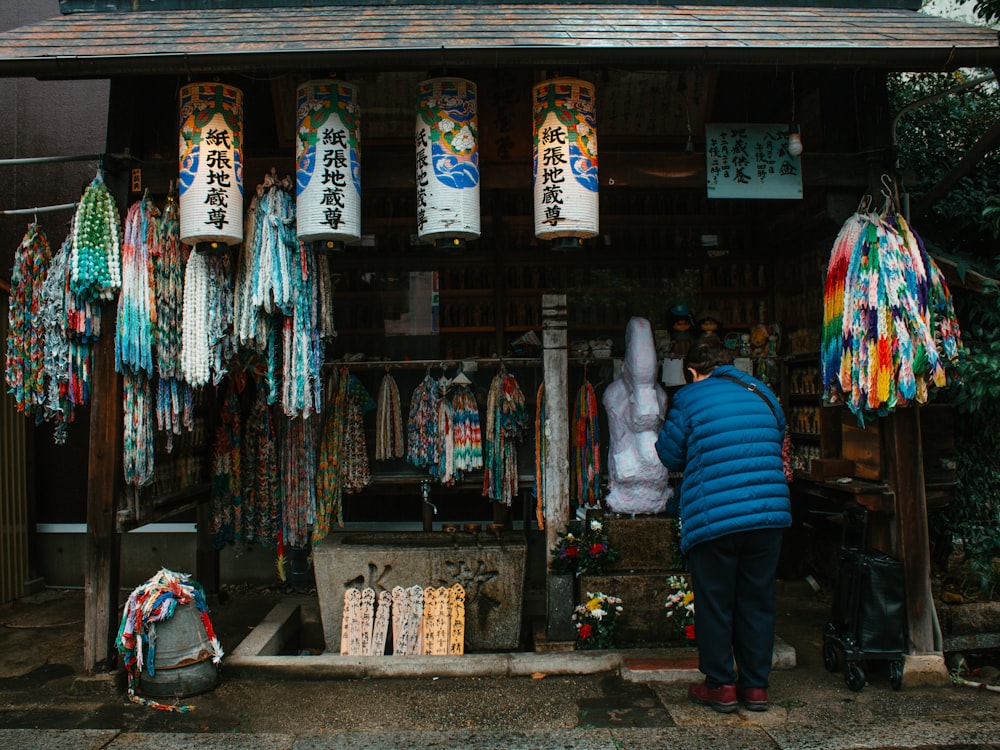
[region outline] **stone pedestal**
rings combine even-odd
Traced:
[[[523,533],[505,532],[498,535],[436,532],[357,532],[330,535],[315,548],[314,559],[318,596],[327,651],[338,652],[345,589],[371,587],[377,592],[398,586],[447,587],[457,582],[464,587],[466,594],[465,651],[516,650],[520,644],[526,545]]]

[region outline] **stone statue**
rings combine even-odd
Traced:
[[[609,491],[604,501],[610,511],[629,514],[651,514],[663,512],[673,492],[668,485],[668,472],[657,456],[655,442],[665,417],[667,402],[666,391],[656,382],[658,365],[650,321],[634,316],[627,325],[625,353],[620,376],[609,385],[603,394],[603,403],[607,412],[610,436],[608,459]]]

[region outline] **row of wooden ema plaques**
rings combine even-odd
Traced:
[[[385,654],[391,617],[393,655],[460,655],[464,653],[465,613],[465,589],[457,583],[449,587],[396,586],[390,591],[380,591],[377,595],[373,588],[350,588],[345,591],[341,635],[340,653],[344,655],[363,656],[380,656]]]

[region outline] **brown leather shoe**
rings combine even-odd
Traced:
[[[704,683],[694,683],[689,687],[688,694],[689,700],[697,704],[708,706],[720,713],[731,713],[737,711],[738,705],[735,685],[724,685],[718,688],[712,688]]]
[[[768,711],[767,690],[763,688],[738,688],[738,694],[739,700],[748,711],[761,712]]]

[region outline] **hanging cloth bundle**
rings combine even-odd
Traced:
[[[831,403],[844,401],[860,421],[873,414],[884,415],[903,405],[927,402],[930,387],[943,387],[946,383],[945,361],[954,359],[960,347],[960,334],[951,298],[939,269],[926,251],[922,242],[900,214],[891,212],[891,195],[887,193],[886,210],[880,215],[858,213],[844,224],[831,255],[825,290],[821,372],[823,376],[824,398]]]
[[[227,373],[229,361],[233,353],[231,332],[233,309],[233,294],[228,255],[208,256],[198,251],[190,255],[186,268],[184,287],[181,364],[185,380],[193,387],[200,388],[212,381],[217,385]]]
[[[411,397],[407,427],[407,459],[410,464],[419,467],[428,467],[437,464],[439,443],[437,437],[439,388],[437,382],[428,372],[414,391]]]
[[[154,674],[154,660],[156,644],[156,624],[172,617],[177,605],[195,604],[211,648],[212,662],[217,665],[221,663],[223,650],[215,634],[209,615],[203,588],[189,576],[162,569],[144,584],[133,590],[125,606],[121,623],[116,639],[117,650],[121,653],[128,678],[128,694],[131,702],[166,711],[189,712],[193,707],[185,705],[169,705],[136,696],[134,684],[144,668],[150,675]]]
[[[253,305],[265,313],[281,312],[291,316],[295,298],[295,284],[294,275],[295,255],[298,244],[295,231],[295,202],[290,192],[292,182],[287,177],[279,182],[273,169],[257,189],[259,200],[255,214],[254,243],[248,250],[253,262],[251,279]]]
[[[323,414],[323,425],[317,460],[316,485],[316,522],[313,528],[313,545],[317,544],[328,535],[334,521],[340,528],[344,526],[342,501],[343,489],[343,450],[349,382],[348,368],[341,368],[339,372],[331,375],[326,384],[326,402]]]
[[[483,466],[483,456],[482,435],[478,404],[470,386],[457,380],[451,382],[453,390],[450,395],[452,429],[453,459],[455,472],[459,477],[464,472],[480,470]]]
[[[535,483],[536,505],[536,518],[540,530],[545,530],[545,494],[546,478],[545,467],[546,443],[544,427],[545,421],[545,386],[543,381],[539,386],[536,397],[535,434]]]
[[[375,460],[386,460],[402,458],[406,452],[403,440],[401,407],[399,391],[394,378],[387,371],[382,380],[378,391],[376,418],[376,435]]]
[[[244,240],[239,257],[235,283],[234,302],[234,336],[239,347],[249,349],[261,354],[266,353],[272,324],[271,316],[266,314],[255,304],[253,282],[258,256],[258,215],[260,207],[260,188],[251,201],[244,223]]]
[[[242,496],[243,534],[247,544],[256,542],[269,549],[276,546],[281,524],[281,488],[276,439],[270,407],[267,402],[266,389],[258,382],[251,412],[247,419],[242,443],[243,447],[240,467],[243,480]]]
[[[318,317],[320,313],[320,289],[317,256],[306,247],[305,243],[298,243],[292,275],[294,298],[294,307],[291,315],[284,318],[283,327],[283,378],[282,399],[284,412],[288,417],[300,416],[305,417],[322,410],[322,374],[323,354]]]
[[[151,483],[154,478],[154,424],[153,403],[148,375],[142,370],[134,371],[126,366],[123,376],[124,431],[123,438],[124,477],[127,484],[141,488]]]
[[[94,179],[84,192],[74,215],[72,231],[70,288],[73,293],[88,301],[100,299],[111,300],[121,285],[121,269],[120,246],[121,226],[116,204],[104,182],[103,173],[99,170]]]
[[[487,427],[484,442],[484,472],[483,495],[509,506],[518,489],[517,455],[516,444],[522,438],[527,425],[524,396],[514,376],[501,369],[491,383],[487,406]]]
[[[181,338],[185,272],[189,249],[180,242],[176,200],[170,194],[158,225],[152,250],[156,324],[153,328],[157,374],[156,415],[157,429],[166,433],[166,451],[172,452],[174,435],[180,435],[183,429],[191,431],[193,427],[193,389],[183,378],[181,363]]]
[[[438,462],[430,468],[431,476],[437,478],[444,486],[449,486],[459,479],[461,475],[456,472],[454,451],[453,416],[452,405],[446,397],[441,397],[438,401],[436,434],[438,442],[437,452]]]
[[[368,391],[355,375],[349,373],[347,377],[346,414],[345,431],[342,449],[344,466],[343,489],[345,493],[351,494],[359,492],[371,483],[372,479],[368,458],[364,425],[364,415],[375,408],[375,403]]]
[[[127,211],[122,249],[122,278],[115,332],[115,369],[123,374],[124,429],[123,450],[124,477],[127,484],[141,488],[152,482],[154,467],[154,410],[149,379],[153,371],[153,331],[156,313],[152,273],[151,252],[156,240],[158,211],[146,192],[141,200],[135,202]]]
[[[212,536],[214,545],[221,550],[226,544],[241,540],[241,530],[236,527],[241,518],[242,493],[241,460],[242,455],[241,434],[241,416],[235,376],[230,376],[226,396],[223,402],[213,448],[211,497],[212,517]]]
[[[118,373],[129,367],[134,373],[142,369],[148,376],[153,374],[153,331],[156,320],[156,312],[151,257],[152,248],[156,243],[158,209],[153,204],[147,192],[141,200],[134,202],[127,212],[122,247],[122,281],[118,304],[115,338],[115,363]]]
[[[316,440],[317,420],[298,417],[284,420],[281,458],[282,462],[283,533],[284,543],[294,547],[303,547],[309,543],[310,527],[316,522]]]
[[[15,253],[8,313],[8,330],[6,346],[5,381],[18,411],[42,419],[47,392],[45,362],[45,325],[43,290],[52,260],[51,249],[44,232],[37,223],[31,223]]]
[[[601,475],[600,454],[600,441],[596,395],[592,386],[585,376],[584,382],[577,394],[574,411],[572,417],[573,464],[572,468],[578,506],[586,508],[593,508],[599,505]]]
[[[67,322],[67,292],[71,240],[68,236],[59,251],[53,256],[48,274],[42,286],[40,312],[44,330],[43,364],[47,380],[47,391],[45,397],[45,419],[54,421],[54,441],[58,444],[64,444],[67,436],[67,427],[74,417],[74,404],[70,388],[71,363],[78,344],[70,340]]]

